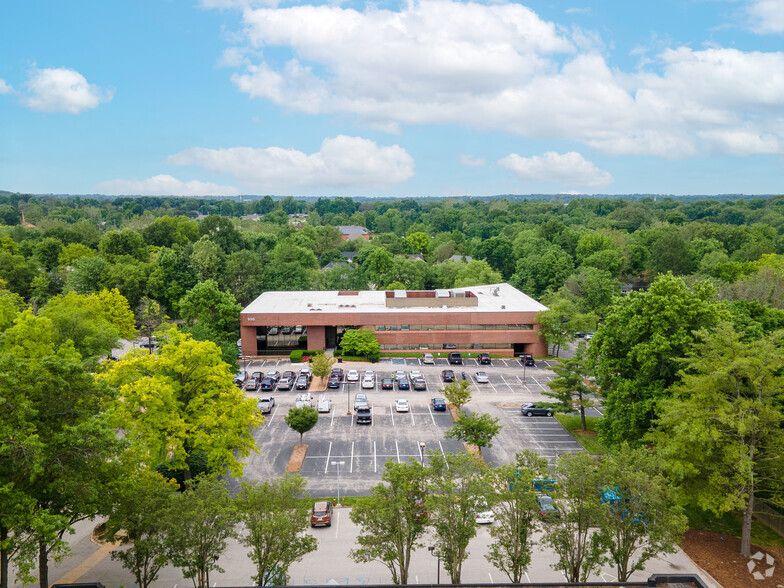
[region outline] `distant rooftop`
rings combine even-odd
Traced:
[[[348,240],[352,240],[356,238],[361,238],[369,235],[369,231],[364,227],[356,225],[341,225],[337,227],[343,236]]]
[[[432,312],[443,307],[448,307],[450,312],[538,312],[548,310],[545,306],[506,283],[427,291],[384,290],[374,291],[273,291],[263,293],[241,312],[245,314],[327,312],[331,313],[386,312]]]

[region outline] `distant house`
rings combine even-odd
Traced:
[[[344,261],[335,261],[329,263],[325,265],[322,269],[330,269],[339,266],[347,266],[350,264]]]
[[[355,257],[358,253],[359,252],[347,251],[341,251],[340,254],[349,262],[353,262]]]
[[[424,258],[422,254],[421,253],[419,254],[408,254],[408,256],[406,256],[410,259],[417,260],[424,260]]]
[[[255,214],[250,214],[239,217],[243,220],[245,220],[258,221],[262,219],[264,215],[263,214],[253,213]]]
[[[354,225],[342,225],[338,227],[343,240],[350,240],[359,239],[370,240],[370,232],[365,227]]]
[[[644,291],[648,290],[648,286],[643,284],[643,285],[628,283],[622,285],[620,289],[620,294],[625,296],[634,291]]]
[[[473,257],[466,255],[459,255],[455,254],[457,255],[452,255],[449,259],[449,260],[461,262],[462,261],[468,262],[473,261]]]

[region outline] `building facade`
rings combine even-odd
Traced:
[[[265,292],[241,312],[241,342],[243,356],[287,354],[293,349],[330,349],[338,346],[343,333],[348,329],[367,328],[374,330],[383,351],[480,351],[509,356],[527,354],[538,356],[546,355],[548,343],[539,335],[536,314],[548,308],[508,284],[498,284],[429,291],[325,291]]]

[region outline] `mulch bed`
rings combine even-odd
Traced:
[[[694,562],[714,578],[724,588],[784,588],[784,549],[773,547],[760,547],[752,544],[752,555],[762,552],[763,556],[757,559],[743,557],[740,553],[740,538],[713,532],[692,529],[686,532],[681,546]],[[772,576],[756,580],[752,572],[764,574],[773,567]],[[753,569],[749,571],[749,561],[754,562]]]
[[[306,456],[308,445],[306,444],[296,444],[293,450],[287,468],[286,472],[299,472]]]
[[[578,435],[586,437],[595,437],[598,435],[595,431],[579,429],[576,429],[570,432],[574,435]]]

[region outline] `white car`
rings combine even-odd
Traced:
[[[350,382],[355,382],[359,381],[359,374],[357,370],[349,370],[346,376],[346,380]]]
[[[434,357],[433,355],[429,353],[425,353],[424,355],[423,353],[422,363],[425,364],[434,364]]]
[[[317,404],[317,411],[320,413],[329,413],[331,409],[331,400],[324,395],[321,395]]]
[[[373,389],[375,386],[375,378],[376,377],[372,376],[365,375],[362,381],[361,387],[364,389]]]
[[[396,412],[409,412],[410,409],[408,401],[404,399],[397,399],[395,402],[395,408]]]
[[[475,375],[475,381],[478,383],[489,383],[489,379],[486,373],[484,372],[476,372]]]
[[[475,522],[478,524],[492,524],[495,520],[495,513],[490,509],[486,500],[482,497],[477,499],[474,511],[475,513]]]
[[[394,373],[393,378],[397,381],[403,379],[407,379],[406,372],[403,370],[396,370]]]
[[[414,379],[422,378],[422,372],[419,370],[411,370],[409,374],[411,380],[416,380]]]
[[[375,378],[375,374],[374,370],[370,369],[366,370],[365,369],[363,376],[366,377],[370,376],[374,378]]]

